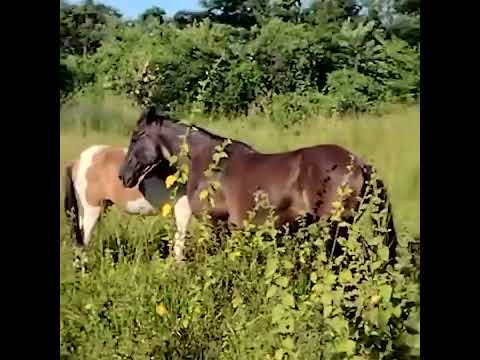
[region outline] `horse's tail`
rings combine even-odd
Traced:
[[[74,184],[72,172],[74,162],[70,160],[65,166],[65,188],[64,205],[64,209],[67,219],[71,220],[72,231],[72,235],[77,245],[83,246],[83,235],[81,229],[80,229],[78,204]]]
[[[390,261],[395,261],[396,255],[397,237],[390,198],[384,183],[380,178],[376,177],[374,185],[372,182],[372,175],[376,170],[371,166],[366,164],[362,166],[364,181],[362,192],[364,198],[367,199],[366,202],[370,202],[374,195],[374,189],[380,192],[377,195],[381,201],[378,205],[378,213],[386,209],[387,211],[387,242],[389,249],[389,255]],[[374,224],[376,230],[379,227],[378,219],[373,216],[371,218]],[[374,232],[378,235],[378,230]]]

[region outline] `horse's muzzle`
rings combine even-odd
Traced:
[[[121,182],[122,182],[123,186],[127,188],[131,188],[135,186],[136,182],[136,180],[134,176],[134,171],[130,171],[124,166],[122,166],[119,173],[118,177]]]

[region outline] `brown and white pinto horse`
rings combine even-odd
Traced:
[[[125,158],[127,149],[103,145],[93,145],[83,151],[78,159],[67,163],[65,167],[65,190],[64,205],[67,216],[74,215],[72,222],[73,236],[77,245],[81,247],[88,246],[92,233],[101,213],[105,207],[112,204],[129,214],[148,215],[154,215],[158,213],[162,205],[171,202],[169,192],[165,185],[165,178],[175,172],[168,162],[160,163],[141,179],[137,186],[125,189],[118,177],[120,167]],[[187,198],[184,193],[179,192],[173,208],[177,228],[176,237],[182,244],[186,231],[186,227],[191,215]],[[177,253],[183,249],[174,249]]]
[[[220,170],[213,178],[221,185],[214,198],[214,207],[209,210],[213,220],[226,220],[231,224],[241,226],[248,213],[255,205],[255,193],[260,190],[267,194],[269,202],[274,208],[278,217],[278,226],[295,223],[300,216],[317,220],[323,217],[331,218],[334,203],[339,201],[338,187],[345,184],[351,189],[351,193],[341,201],[345,210],[342,221],[353,222],[352,210],[357,210],[367,188],[366,183],[371,178],[372,168],[355,155],[340,146],[334,145],[319,145],[276,154],[262,154],[243,142],[233,141],[224,150],[229,157],[222,159]],[[209,184],[212,179],[208,179],[205,173],[212,161],[217,146],[223,144],[226,139],[202,129],[183,124],[152,108],[141,116],[132,135],[125,161],[121,168],[119,176],[125,186],[131,188],[137,185],[140,178],[154,166],[165,161],[170,155],[179,155],[182,143],[181,137],[185,135],[189,150],[189,158],[185,160],[190,168],[187,184],[187,196],[191,214],[198,216],[206,207],[207,201],[200,199],[200,194]],[[394,260],[395,254],[396,235],[392,216],[388,222],[391,256]],[[387,200],[387,195],[382,181],[377,181],[377,186],[383,190],[382,196]],[[384,207],[388,205],[388,210],[391,214],[390,202],[383,202]],[[183,248],[182,238],[177,247]]]

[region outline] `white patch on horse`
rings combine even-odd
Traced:
[[[171,156],[170,152],[168,150],[165,146],[161,144],[161,149],[162,155],[165,159],[169,159]]]
[[[152,178],[143,179],[142,182],[143,188],[145,193],[144,196],[135,200],[127,202],[126,207],[126,212],[133,214],[150,215],[158,212],[160,207],[165,203],[170,201],[170,194],[162,180],[156,177],[150,177]]]
[[[87,178],[87,173],[92,163],[94,156],[99,152],[107,148],[107,145],[94,145],[84,150],[80,155],[79,166],[76,178],[74,180],[74,186],[77,192],[77,194],[80,200],[79,215],[80,219],[79,223],[84,232],[84,237],[83,241],[86,246],[90,240],[91,233],[101,211],[101,207],[88,204],[86,197],[86,192],[88,183]]]
[[[125,206],[125,211],[130,214],[149,215],[150,215],[154,214],[158,212],[158,209],[154,208],[144,197],[142,197],[135,200],[129,201],[128,201]]]

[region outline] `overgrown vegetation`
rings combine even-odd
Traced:
[[[246,126],[243,118],[231,120],[201,120],[200,124],[222,134],[245,140],[264,151],[279,151],[327,141],[342,144],[375,163],[391,192],[397,228],[400,234],[399,266],[382,270],[382,244],[374,237],[367,216],[353,228],[347,244],[352,244],[354,254],[358,251],[358,233],[364,235],[372,248],[369,258],[362,257],[363,253],[334,269],[324,244],[327,236],[319,225],[304,228],[294,237],[271,239],[275,230],[268,224],[235,232],[231,236],[213,231],[207,224],[195,222],[186,245],[186,262],[178,268],[166,257],[173,238],[173,224],[170,218],[141,218],[121,214],[114,209],[104,216],[94,235],[83,273],[79,264],[74,265],[74,254],[63,215],[61,231],[61,354],[64,359],[104,359],[223,358],[228,359],[273,358],[286,351],[288,358],[308,359],[333,358],[380,359],[418,359],[419,319],[419,259],[418,255],[419,221],[419,140],[418,109],[396,109],[395,115],[346,119],[340,121],[312,118],[286,129],[259,115],[250,119],[256,127]],[[80,123],[95,116],[99,124],[110,120],[130,127],[138,112],[118,102],[106,102],[102,108],[72,109],[63,113],[64,119],[75,119]],[[109,132],[88,132],[84,138],[75,129],[61,134],[62,159],[74,158],[85,145],[96,143],[128,145],[128,137]]]
[[[87,253],[79,257],[73,249],[65,216],[61,214],[61,359],[419,359],[419,108],[419,0],[313,0],[306,5],[294,0],[204,0],[204,11],[182,11],[169,18],[158,6],[147,10],[136,20],[126,21],[117,10],[89,0],[76,5],[61,1],[60,45],[61,145],[62,161],[73,158],[87,146],[96,143],[126,145],[141,106],[155,102],[191,121],[231,138],[244,140],[262,151],[281,151],[325,142],[343,145],[375,165],[390,191],[399,239],[396,265],[386,265],[388,251],[382,240],[386,213],[377,214],[379,225],[368,222],[368,214],[375,211],[375,200],[358,222],[348,228],[348,239],[336,238],[336,245],[344,249],[346,256],[332,257],[326,245],[331,239],[323,223],[302,227],[296,235],[278,235],[271,217],[262,225],[249,224],[228,234],[200,220],[194,222],[186,244],[186,261],[179,266],[168,256],[174,229],[172,217],[141,218],[122,214],[113,209],[103,216]]]
[[[166,17],[160,8],[147,9],[136,21],[124,21],[114,9],[88,1],[79,6],[61,2],[61,97],[67,99],[86,93],[101,97],[107,94],[127,95],[139,104],[158,103],[171,110],[186,109],[210,113],[230,113],[246,112],[253,107],[265,111],[295,112],[296,107],[306,108],[315,98],[313,112],[321,111],[326,114],[375,110],[382,103],[418,101],[419,95],[419,40],[418,33],[419,1],[393,0],[389,3],[372,0],[362,3],[346,0],[315,0],[307,8],[298,1],[243,0],[204,1],[205,13],[179,13],[171,19]]]
[[[187,251],[188,261],[182,264],[174,264],[172,258],[161,259],[166,254],[162,243],[172,237],[173,224],[170,219],[163,225],[150,219],[132,227],[132,221],[119,221],[112,213],[102,225],[101,238],[88,253],[88,261],[74,265],[71,250],[64,251],[64,256],[69,254],[70,265],[64,265],[62,274],[61,353],[63,358],[81,358],[112,359],[215,358],[238,359],[320,359],[403,359],[418,358],[419,344],[419,304],[418,273],[412,248],[414,241],[407,233],[401,233],[398,249],[398,262],[395,266],[387,265],[388,250],[382,243],[382,236],[372,237],[372,226],[361,221],[350,227],[348,239],[337,238],[337,244],[346,252],[345,256],[333,258],[325,245],[329,237],[325,224],[321,223],[302,228],[294,237],[287,235],[279,237],[271,215],[264,224],[257,226],[250,223],[242,230],[235,230],[228,236],[202,221],[197,224]],[[380,214],[379,231],[385,228],[385,214]],[[365,235],[367,250],[359,237]],[[367,213],[375,210],[369,206]]]

